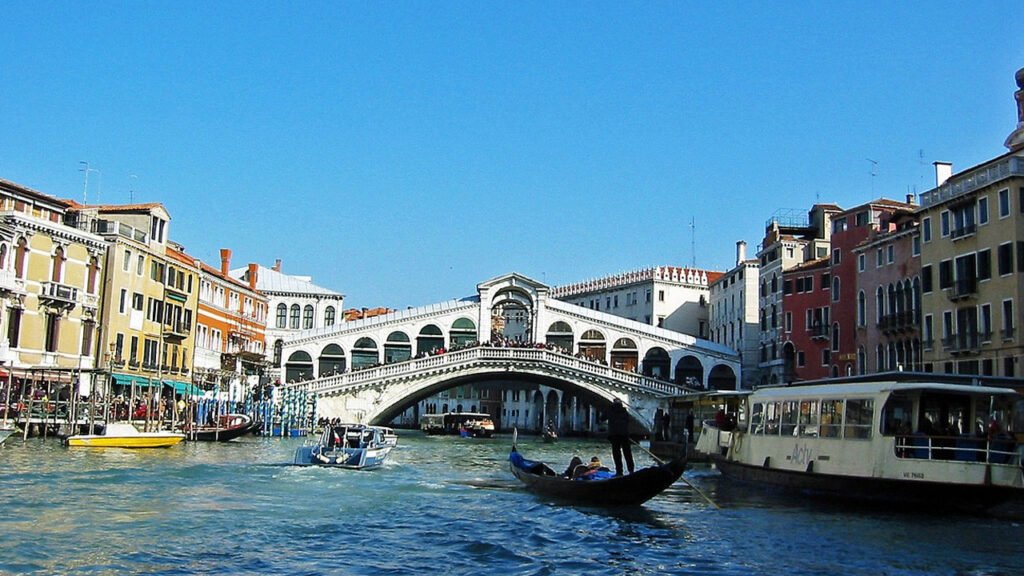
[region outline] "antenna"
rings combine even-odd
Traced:
[[[865,159],[872,164],[870,174],[872,178],[871,181],[871,189],[872,197],[874,197],[874,179],[875,179],[878,162],[869,158]]]
[[[84,173],[83,204],[88,204],[87,196],[88,194],[88,188],[89,172],[95,172],[101,176],[100,170],[91,168],[88,161],[80,161],[79,164],[83,166],[78,170]],[[97,191],[97,198],[99,194],[99,190]],[[101,179],[100,184],[101,186]]]
[[[128,175],[130,187],[129,185],[129,204],[134,204],[134,193],[132,184],[133,180],[137,180],[137,175],[133,173],[129,173]]]
[[[690,225],[691,229],[691,253],[692,257],[691,262],[691,267],[696,267],[695,244],[695,218],[691,216],[691,221]]]

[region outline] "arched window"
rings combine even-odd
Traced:
[[[290,309],[290,329],[299,329],[300,313],[301,312],[299,304],[293,304]]]
[[[335,323],[335,308],[332,306],[328,306],[325,308],[324,319],[324,326],[333,326]]]
[[[863,290],[858,292],[857,309],[857,325],[862,327],[866,325],[866,298],[865,294]]]
[[[303,320],[303,329],[312,329],[314,322],[314,309],[312,305],[307,305],[304,307]]]
[[[840,279],[837,277],[832,277],[832,286],[831,290],[832,294],[832,301],[837,303],[840,299]]]
[[[832,325],[831,346],[831,350],[835,352],[839,351],[840,345],[840,330],[839,323],[835,323]]]
[[[274,343],[273,352],[273,364],[276,366],[280,366],[282,358],[283,346],[283,340],[278,340]]]
[[[6,269],[8,252],[8,248],[7,244],[0,244],[0,270]]]
[[[94,295],[97,291],[98,269],[98,258],[94,256],[90,258],[88,269],[87,292]],[[0,268],[2,268],[2,264],[0,264]]]
[[[282,329],[287,328],[287,306],[283,303],[279,303],[276,309],[276,327]]]
[[[17,278],[25,278],[26,259],[28,251],[27,240],[24,238],[20,238],[17,243],[17,247],[15,257],[15,269],[14,271]]]
[[[884,316],[884,303],[885,305],[884,291],[882,287],[878,286],[876,290],[876,322],[881,325],[882,321],[882,317]]]
[[[63,265],[65,260],[63,247],[58,246],[54,252],[51,279],[52,282],[61,282],[63,271]]]

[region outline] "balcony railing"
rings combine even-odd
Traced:
[[[949,335],[943,338],[943,348],[954,354],[972,353],[977,352],[980,346],[980,334],[976,331],[965,331],[958,333]]]
[[[78,288],[52,281],[47,281],[42,284],[41,289],[40,298],[52,304],[62,307],[74,308],[78,301]]]
[[[163,331],[165,337],[170,338],[183,339],[189,337],[191,326],[182,322],[175,322],[177,323],[165,324]]]
[[[102,220],[95,220],[93,223],[93,232],[99,235],[116,235],[135,240],[141,243],[147,242],[148,234],[144,231],[118,221]]]
[[[1001,329],[1002,338],[1005,340],[1012,340],[1015,336],[1015,327],[1009,327]]]
[[[955,301],[975,296],[977,293],[977,281],[972,279],[957,279],[950,287],[947,294],[950,300]]]
[[[828,325],[814,324],[809,330],[808,328],[808,333],[812,339],[829,339],[830,335],[830,329]]]
[[[976,231],[976,224],[968,224],[954,228],[950,232],[950,239],[955,240],[968,236],[973,235]]]
[[[917,329],[920,325],[920,315],[918,310],[910,310],[881,316],[878,323],[879,329],[884,333],[891,333],[912,331]]]
[[[14,272],[9,270],[0,270],[0,292],[8,292],[23,293],[25,290],[25,284],[23,279],[18,278]]]

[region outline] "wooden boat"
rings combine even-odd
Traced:
[[[724,476],[838,498],[875,501],[903,507],[918,506],[928,509],[983,510],[1022,493],[1022,476],[1017,445],[1010,432],[1014,421],[1014,406],[1021,396],[1009,388],[917,381],[876,380],[856,378],[849,382],[760,388],[741,400],[735,423],[706,421],[696,449],[707,453]],[[997,436],[988,427],[1002,431]]]
[[[542,437],[544,443],[553,443],[558,440],[558,436],[556,432],[552,428],[548,428],[544,430]]]
[[[528,490],[539,495],[578,504],[600,506],[639,505],[658,495],[678,480],[687,466],[685,453],[666,463],[652,466],[638,470],[631,474],[603,479],[574,479],[556,472],[544,463],[523,458],[514,443],[509,457],[511,473],[524,484]]]
[[[107,423],[103,434],[83,434],[68,436],[64,441],[68,447],[105,447],[128,448],[160,448],[172,446],[179,443],[186,438],[184,434],[166,431],[148,432],[139,432],[131,423]]]
[[[252,418],[245,414],[224,414],[219,417],[215,425],[198,426],[187,425],[182,428],[187,440],[202,441],[219,441],[223,442],[230,441],[254,431],[256,424]]]
[[[386,442],[383,430],[377,427],[360,425],[327,426],[315,442],[301,446],[295,452],[292,464],[303,466],[322,466],[355,469],[371,469],[379,467],[384,463],[393,446]]]

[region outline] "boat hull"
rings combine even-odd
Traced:
[[[0,428],[0,446],[4,443],[8,437],[12,435],[16,430],[12,428]]]
[[[66,439],[66,444],[71,447],[87,447],[132,448],[163,448],[172,446],[182,442],[186,437],[182,434],[158,434],[148,435],[143,432],[136,436],[123,436],[125,437],[91,435],[71,436]]]
[[[551,469],[542,463],[525,459],[513,448],[510,457],[510,468],[513,475],[533,493],[562,501],[593,506],[632,506],[639,505],[659,494],[678,480],[687,466],[685,455],[665,464],[648,467],[627,475],[607,479],[575,480],[556,475]]]
[[[317,451],[315,446],[304,446],[297,448],[292,464],[298,466],[314,466],[364,470],[371,470],[381,467],[393,447],[384,445],[380,447],[365,449],[346,449],[331,451]]]

